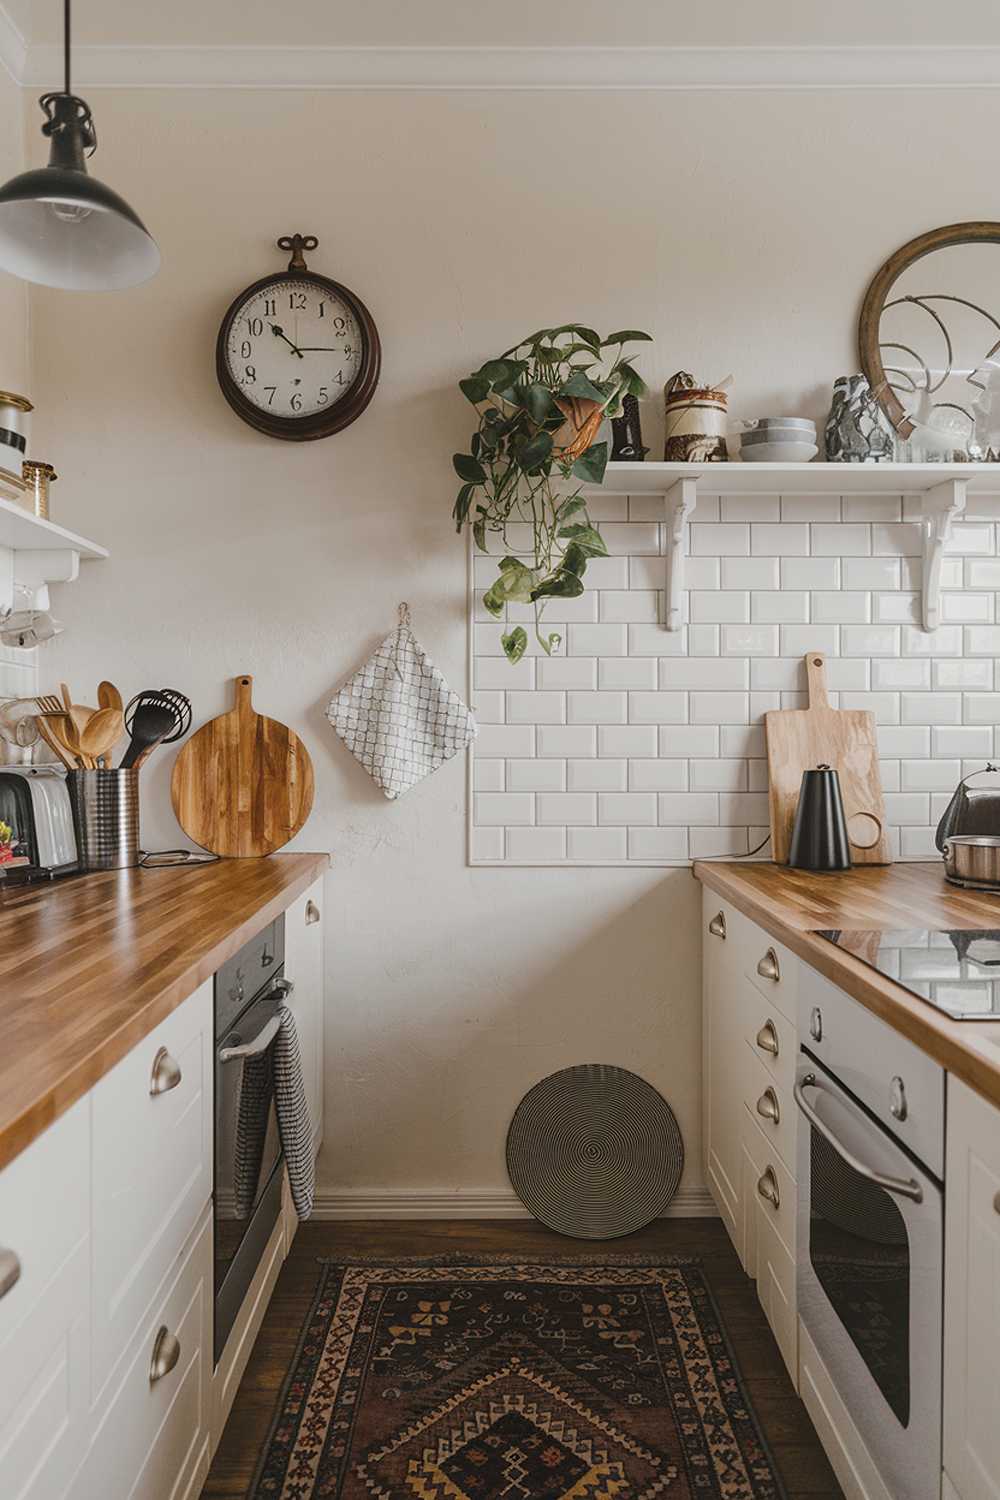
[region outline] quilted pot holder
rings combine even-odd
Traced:
[[[386,636],[370,658],[332,697],[326,716],[338,735],[390,800],[394,800],[467,746],[478,732],[470,711],[429,659],[411,631],[408,605],[400,604],[398,627]]]

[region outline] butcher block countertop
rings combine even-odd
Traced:
[[[297,853],[258,858],[224,860],[203,866],[107,871],[29,887],[0,889],[0,954],[5,965],[0,995],[0,1168],[10,1161],[109,1070],[261,928],[274,919],[321,875],[330,862],[326,854]]]
[[[772,864],[696,861],[692,870],[696,878],[969,1085],[1000,1108],[1000,1022],[956,1022],[849,953],[843,951],[808,929],[1000,929],[1000,896],[951,886],[943,878],[941,863],[901,863],[886,867],[859,867],[843,873],[821,875]]]

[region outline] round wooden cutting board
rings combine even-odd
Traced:
[[[171,790],[173,809],[184,832],[204,849],[227,857],[260,857],[281,848],[302,828],[311,810],[315,791],[311,758],[296,734],[280,722],[256,713],[251,704],[252,678],[245,674],[235,679],[235,708],[204,725],[182,748],[173,767]]]

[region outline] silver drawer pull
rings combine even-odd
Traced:
[[[812,1126],[826,1141],[843,1161],[861,1177],[887,1192],[907,1198],[919,1204],[923,1202],[923,1190],[917,1180],[892,1177],[870,1168],[841,1143],[831,1128],[817,1113],[806,1096],[805,1089],[821,1091],[825,1088],[814,1073],[807,1072],[793,1086],[793,1095],[800,1110]]]
[[[777,956],[773,948],[769,948],[756,965],[756,972],[763,978],[776,982],[780,981],[780,968]]]
[[[776,1209],[780,1209],[780,1193],[775,1173],[771,1167],[767,1167],[757,1182],[757,1194],[767,1201]]]
[[[767,1019],[756,1035],[756,1045],[762,1050],[776,1057],[779,1055],[779,1041],[776,1030],[772,1021]]]
[[[21,1265],[18,1257],[12,1249],[0,1248],[0,1298],[6,1295],[19,1280],[21,1273]]]
[[[158,1329],[154,1344],[149,1371],[149,1383],[153,1385],[170,1373],[177,1365],[181,1352],[181,1345],[176,1336],[169,1332],[165,1324]]]
[[[710,934],[725,940],[726,936],[726,925],[724,913],[720,911],[708,922],[708,930]]]
[[[182,1080],[182,1069],[166,1048],[161,1046],[155,1055],[152,1067],[149,1091],[151,1096],[156,1096],[170,1091],[178,1086]]]
[[[314,925],[320,921],[320,911],[316,903],[311,900],[307,901],[305,909],[305,921],[306,925]]]
[[[762,1117],[771,1121],[775,1124],[780,1123],[781,1113],[778,1098],[773,1088],[767,1087],[756,1103],[756,1112]]]

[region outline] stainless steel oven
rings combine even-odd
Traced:
[[[852,1054],[851,1073],[876,1108],[868,1108],[804,1046],[799,1056],[794,1094],[801,1114],[798,1141],[797,1287],[799,1316],[889,1493],[912,1500],[939,1500],[941,1464],[943,1189],[930,1170],[900,1143],[892,1127],[894,1116],[906,1118],[907,1098],[897,1075],[869,1091],[865,1086],[865,1067],[874,1082],[878,1061],[865,1054],[863,1037]]]
[[[259,933],[217,972],[215,979],[215,1140],[214,1161],[215,1359],[217,1363],[281,1211],[283,1159],[274,1104],[272,1048],[279,1026],[279,1012],[290,986],[283,976],[283,917]]]

